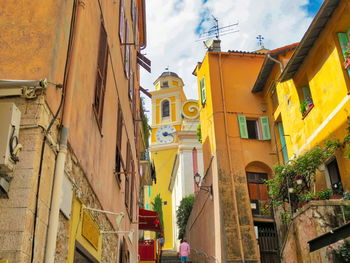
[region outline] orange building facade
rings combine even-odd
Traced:
[[[193,262],[259,262],[263,258],[272,262],[279,262],[277,236],[271,211],[264,211],[267,200],[267,188],[262,182],[272,176],[272,168],[277,159],[271,144],[271,136],[265,99],[250,93],[264,59],[264,55],[260,53],[232,51],[234,52],[207,52],[202,62],[198,64],[194,72],[198,80],[199,94],[201,105],[200,117],[204,164],[204,172],[202,186],[212,186],[212,192],[200,191],[197,195],[194,207],[187,225],[187,237],[193,249],[192,258]],[[264,233],[268,233],[275,238],[269,252],[264,246],[263,239],[257,240],[258,233],[261,237]]]
[[[96,0],[92,1],[80,0],[58,1],[42,1],[0,2],[2,13],[0,18],[1,44],[0,79],[25,80],[44,80],[31,85],[24,81],[0,82],[0,110],[10,105],[19,111],[21,115],[17,126],[11,124],[18,139],[18,158],[13,167],[1,166],[0,171],[2,197],[0,201],[0,262],[138,262],[138,206],[140,181],[147,172],[147,162],[140,163],[140,152],[145,151],[145,141],[141,119],[142,115],[139,85],[140,71],[137,61],[144,57],[139,53],[146,45],[145,0],[123,1]],[[31,93],[14,91],[26,89],[31,86]],[[9,168],[5,172],[2,167]]]

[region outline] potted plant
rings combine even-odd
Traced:
[[[300,105],[300,111],[303,116],[305,115],[303,114],[305,114],[307,110],[308,102],[307,101],[303,101]]]
[[[327,189],[325,190],[319,191],[317,194],[318,197],[322,200],[329,200],[332,194],[333,193],[331,189]]]

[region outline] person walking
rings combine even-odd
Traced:
[[[188,258],[190,255],[190,247],[186,240],[184,239],[182,239],[181,242],[179,249],[179,257],[181,262],[185,262],[186,263],[188,262]]]

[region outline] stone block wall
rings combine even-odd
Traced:
[[[342,213],[341,205],[350,205],[350,201],[334,200],[326,200],[324,201],[312,201],[305,206],[293,216],[293,219],[290,225],[281,249],[282,262],[289,263],[315,263],[313,262],[324,263],[333,262],[332,249],[332,245],[326,247],[310,253],[309,250],[309,246],[307,242],[340,226],[345,223]]]

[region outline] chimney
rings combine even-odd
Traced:
[[[221,44],[220,46],[221,40],[217,39],[210,39],[204,42],[205,47],[209,50],[207,51],[214,52],[221,52]]]

